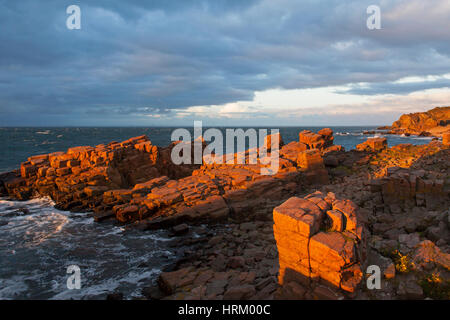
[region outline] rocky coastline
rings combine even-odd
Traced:
[[[386,138],[372,138],[348,151],[334,143],[333,130],[326,128],[317,132],[301,131],[298,140],[284,145],[280,138],[279,169],[275,176],[260,175],[262,164],[248,165],[205,164],[201,165],[174,165],[170,158],[171,151],[178,141],[167,147],[154,146],[147,136],[91,147],[76,147],[60,152],[31,157],[17,170],[0,175],[0,195],[20,200],[26,200],[36,196],[50,196],[59,209],[92,212],[96,221],[115,220],[129,228],[139,228],[143,231],[169,227],[180,240],[175,244],[186,247],[185,256],[175,265],[161,274],[157,283],[143,291],[143,298],[154,299],[450,299],[450,160],[450,133],[444,133],[441,141],[436,140],[421,146],[406,144],[388,148]],[[366,285],[367,269],[371,265],[378,265],[382,271],[381,289],[369,290]],[[193,229],[199,237],[190,237]],[[121,295],[110,295],[113,300]]]
[[[429,137],[441,137],[446,133],[450,133],[450,107],[436,107],[436,108],[423,112],[412,113],[403,115],[390,126],[379,127],[380,130],[386,130],[387,134],[406,135],[413,135]]]

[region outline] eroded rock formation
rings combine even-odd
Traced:
[[[154,146],[146,136],[135,137],[120,143],[115,142],[94,147],[72,147],[68,151],[30,157],[27,162],[21,164],[20,173],[12,173],[4,177],[1,184],[5,193],[17,199],[28,199],[36,194],[53,198],[58,207],[65,210],[81,211],[90,210],[94,211],[96,219],[100,220],[114,216],[118,221],[127,223],[151,218],[152,221],[143,224],[144,228],[168,227],[185,221],[202,220],[216,221],[239,216],[264,218],[269,219],[272,208],[291,195],[297,193],[306,185],[328,183],[328,173],[323,162],[321,152],[340,146],[332,146],[333,139],[331,129],[325,129],[314,138],[314,143],[293,142],[283,147],[281,135],[277,137],[282,146],[279,151],[279,163],[275,175],[261,175],[261,169],[270,166],[260,162],[253,164],[226,164],[225,154],[223,164],[205,162],[203,165],[174,165],[170,157],[172,149],[179,141],[165,148]],[[267,157],[271,156],[270,144],[272,137],[268,136],[265,142],[269,150]],[[248,150],[242,156],[248,160],[250,153],[256,150]],[[234,159],[241,155],[235,154]]]
[[[296,281],[313,292],[318,282],[322,282],[333,287],[354,293],[363,278],[363,270],[366,260],[366,232],[363,214],[352,201],[336,199],[333,193],[324,194],[320,192],[316,192],[303,198],[293,197],[274,209],[273,213],[274,225],[274,233],[279,255],[279,283],[287,288],[291,287],[290,281]]]
[[[385,128],[392,130],[389,132],[396,134],[414,134],[427,136],[428,135],[441,135],[446,132],[450,132],[450,107],[437,107],[425,112],[412,113],[403,115],[389,127]]]
[[[375,151],[373,152],[381,151],[385,149],[387,149],[388,145],[387,143],[387,139],[383,137],[384,138],[370,138],[368,139],[364,142],[356,146],[356,149],[360,151],[368,151],[370,152]]]

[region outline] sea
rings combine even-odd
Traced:
[[[108,293],[121,292],[125,299],[140,298],[142,289],[154,284],[161,271],[175,262],[182,254],[176,246],[170,245],[172,239],[168,230],[144,231],[126,228],[113,222],[96,223],[90,213],[72,213],[54,209],[54,202],[48,198],[38,198],[20,202],[0,197],[0,299],[104,299]],[[29,156],[66,150],[70,147],[88,145],[92,146],[113,141],[122,141],[134,136],[147,135],[154,145],[167,146],[171,141],[171,134],[175,128],[164,127],[156,128],[127,127],[119,128],[92,127],[48,128],[21,128],[0,128],[0,173],[17,169]],[[388,135],[373,127],[332,127],[335,137],[335,144],[341,145],[347,150],[354,149],[356,145],[373,136],[386,136],[390,147],[401,143],[426,144],[432,140],[427,137]],[[285,144],[298,139],[298,133],[303,130],[319,131],[317,127],[278,127]],[[69,267],[75,265],[80,269],[80,288],[74,288],[69,283],[73,277]],[[274,128],[254,128],[270,130]],[[192,134],[193,128],[187,128]]]

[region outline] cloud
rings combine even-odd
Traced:
[[[370,31],[366,27],[366,8],[374,1],[298,1],[290,0],[218,1],[130,1],[108,0],[40,2],[26,0],[22,1],[4,1],[0,3],[0,40],[2,47],[0,54],[0,125],[65,124],[103,123],[127,125],[138,122],[151,125],[160,124],[162,119],[186,119],[187,115],[200,114],[192,109],[205,107],[220,120],[246,118],[249,124],[257,115],[266,119],[284,107],[273,101],[272,111],[259,110],[257,95],[266,92],[297,90],[336,87],[342,102],[359,97],[359,102],[365,102],[366,96],[393,94],[400,97],[431,89],[449,88],[449,79],[445,78],[429,81],[422,77],[438,77],[450,73],[450,30],[448,26],[450,7],[448,2],[436,0],[423,1],[417,0],[380,1],[383,29]],[[67,30],[65,25],[67,5],[78,4],[82,12],[82,30]],[[302,108],[331,108],[329,104],[312,103],[312,98]],[[395,81],[407,77],[419,77],[420,81],[400,83]],[[288,94],[291,104],[298,103],[294,95]],[[247,109],[232,109],[242,105],[245,100]],[[150,115],[144,119],[139,118],[142,114]],[[319,95],[315,101],[322,101]]]

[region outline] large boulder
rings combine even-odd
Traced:
[[[309,286],[310,281],[320,281],[332,286],[348,292],[355,292],[362,280],[362,271],[366,261],[366,242],[365,219],[359,208],[351,200],[338,200],[332,192],[326,195],[320,192],[316,192],[303,198],[293,197],[288,200],[273,210],[274,227],[274,234],[277,244],[279,259],[279,282],[283,287],[293,281]]]
[[[387,143],[387,139],[383,137],[382,138],[378,137],[374,137],[376,138],[370,138],[366,140],[366,141],[362,143],[357,145],[356,148],[357,150],[361,151],[378,152],[387,149],[388,145]]]
[[[309,130],[305,130],[299,133],[299,142],[307,145],[309,149],[317,149],[322,150],[333,145],[333,139],[334,141],[333,132],[330,128],[326,128],[321,130],[317,134]]]

